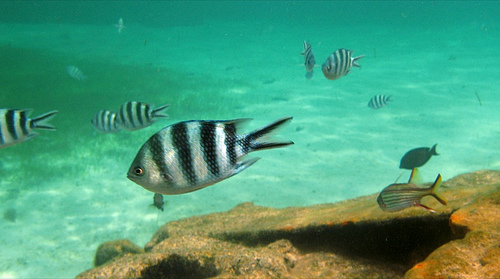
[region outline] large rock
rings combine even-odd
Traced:
[[[423,203],[435,209],[437,213],[433,214],[420,208],[412,208],[396,213],[386,213],[379,209],[376,200],[377,194],[332,204],[276,209],[257,206],[250,203],[242,204],[227,212],[194,217],[168,223],[161,227],[145,247],[145,253],[121,255],[104,265],[82,273],[77,278],[139,277],[146,278],[204,278],[209,277],[232,278],[236,277],[267,278],[281,277],[296,278],[326,277],[333,278],[443,278],[450,276],[457,278],[500,278],[500,223],[500,171],[482,171],[460,176],[443,183],[440,192],[448,201],[448,206],[442,206],[431,197],[424,198]]]

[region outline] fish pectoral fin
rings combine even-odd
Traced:
[[[238,163],[232,175],[230,176],[233,176],[239,173],[252,165],[260,159],[260,157],[256,157]]]
[[[416,204],[416,206],[420,207],[429,211],[433,213],[435,213],[437,212],[433,209],[427,206],[420,204]]]

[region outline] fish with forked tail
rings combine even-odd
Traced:
[[[437,177],[433,185],[427,188],[421,188],[416,185],[415,182],[418,176],[418,172],[417,168],[414,168],[409,179],[408,183],[396,183],[388,186],[382,190],[377,199],[380,208],[385,211],[390,212],[396,212],[413,206],[417,206],[433,212],[437,212],[435,210],[420,203],[421,199],[425,196],[430,195],[437,199],[441,204],[446,205],[447,203],[444,199],[438,196],[435,191],[441,183],[442,179],[440,173]]]
[[[436,151],[437,143],[430,148],[426,147],[415,148],[409,151],[403,156],[400,162],[400,167],[398,168],[405,169],[411,169],[422,166],[428,162],[433,155],[440,155]]]
[[[57,129],[49,122],[59,111],[51,111],[35,118],[28,118],[32,111],[31,109],[0,109],[0,148],[8,147],[25,141],[34,137],[38,134],[32,131],[35,129],[51,130],[53,131]]]
[[[238,134],[238,127],[249,119],[240,119],[224,121],[208,121],[196,120],[180,122],[166,127],[152,136],[140,149],[129,169],[127,177],[139,185],[150,191],[160,194],[172,195],[186,193],[198,190],[221,181],[239,173],[254,164],[259,158],[241,159],[247,154],[254,151],[287,146],[293,144],[293,141],[275,142],[261,141],[273,131],[287,122],[291,121],[292,117],[286,117],[278,120],[268,125],[247,134]]]
[[[350,72],[351,67],[355,66],[359,68],[360,66],[356,61],[366,56],[364,55],[352,57],[353,51],[341,48],[337,50],[331,54],[323,64],[322,66],[322,70],[325,77],[330,80],[335,80],[346,75]]]
[[[155,120],[159,118],[169,118],[169,114],[164,114],[164,111],[168,109],[170,105],[168,104],[155,108],[151,105],[146,103],[133,101],[129,101],[122,105],[117,113],[117,118],[124,129],[132,131],[147,127],[154,123]]]

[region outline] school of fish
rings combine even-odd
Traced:
[[[163,195],[176,195],[196,191],[224,180],[238,174],[258,161],[259,157],[244,159],[250,152],[293,145],[294,141],[268,141],[269,136],[274,130],[291,121],[293,117],[285,117],[246,134],[239,133],[241,125],[251,119],[217,120],[193,120],[183,121],[167,126],[151,136],[139,149],[127,173],[129,179],[144,188],[155,193],[153,205],[163,212],[164,206]],[[431,195],[444,205],[448,203],[436,193],[442,178],[439,174],[433,185],[427,188],[417,185],[418,169],[429,161],[431,157],[437,155],[436,144],[431,147],[423,147],[411,149],[401,159],[400,168],[413,170],[408,183],[395,183],[386,187],[380,192],[377,201],[382,211],[393,212],[416,206],[434,212],[435,210],[419,202],[424,196]],[[168,115],[164,113],[171,105],[167,104],[155,108],[152,104],[135,101],[124,102],[117,111],[99,110],[90,121],[96,131],[103,133],[115,133],[122,130],[135,131],[150,126],[160,118],[169,119]],[[56,127],[49,122],[59,111],[54,110],[30,119],[31,109],[19,109],[1,108],[0,113],[0,148],[10,147],[33,138],[38,134],[33,130],[44,130],[55,131]],[[329,55],[321,67],[324,77],[329,80],[336,80],[349,74],[353,67],[360,67],[358,60],[366,55],[354,56],[353,51],[343,48],[339,48]],[[307,41],[303,41],[303,51],[306,79],[312,79],[316,63],[312,45]],[[372,97],[368,103],[368,108],[379,109],[387,105],[392,96],[380,94]],[[88,78],[77,66],[71,65],[66,67],[67,74],[73,79],[83,82]],[[125,27],[122,17],[115,26],[120,34]]]

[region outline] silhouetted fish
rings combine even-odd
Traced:
[[[428,188],[419,188],[414,182],[418,174],[417,168],[414,168],[410,177],[408,183],[392,184],[382,190],[377,199],[380,208],[385,211],[394,212],[402,210],[409,207],[416,206],[423,208],[432,212],[436,212],[435,210],[426,206],[421,204],[420,201],[424,196],[430,195],[436,198],[441,204],[446,205],[446,201],[437,195],[435,191],[440,184],[442,179],[440,173],[437,177],[433,185]]]
[[[352,57],[353,51],[345,49],[338,49],[329,56],[322,66],[322,70],[326,78],[330,80],[335,80],[343,76],[347,75],[350,71],[351,67],[355,66],[356,67],[360,67],[357,61],[366,55],[356,56],[358,57]]]
[[[304,55],[305,60],[304,64],[307,72],[306,77],[307,79],[311,79],[313,75],[313,71],[315,64],[315,59],[312,47],[308,42],[305,41],[303,42],[304,50],[300,55]]]
[[[402,157],[399,168],[404,169],[411,169],[422,166],[430,159],[432,155],[440,155],[436,153],[436,148],[437,144],[436,144],[430,148],[426,147],[416,148],[409,151]]]
[[[153,205],[157,208],[162,211],[164,211],[164,202],[163,195],[156,193],[154,195],[153,201]]]
[[[368,106],[369,107],[374,109],[378,109],[383,107],[388,103],[386,102],[391,101],[391,96],[381,95],[376,95],[369,101]]]

